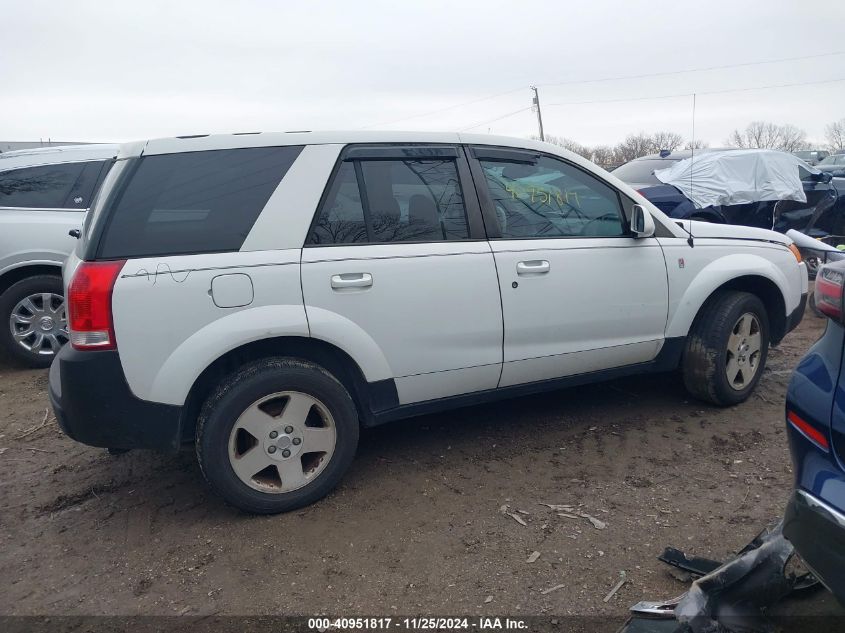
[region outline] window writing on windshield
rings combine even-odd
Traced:
[[[481,164],[493,199],[502,238],[609,237],[624,235],[621,205],[615,190],[582,170],[553,158],[542,156],[533,164],[505,161],[482,160]]]

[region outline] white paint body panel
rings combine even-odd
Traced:
[[[142,399],[171,404],[183,404],[191,386],[202,371],[223,354],[246,343],[275,336],[309,336],[302,298],[299,274],[300,250],[293,250],[163,257],[131,260],[126,263],[114,287],[113,308],[116,339],[127,381],[134,394]],[[250,305],[233,308],[218,308],[210,295],[212,279],[223,273],[249,275],[254,289],[254,299]]]
[[[666,337],[685,336],[704,301],[718,288],[732,279],[742,276],[753,275],[766,278],[776,284],[785,299],[785,316],[789,314],[798,307],[802,293],[807,293],[807,274],[804,264],[797,265],[794,256],[787,250],[774,244],[720,239],[696,238],[694,248],[690,249],[686,240],[674,238],[658,238],[664,250],[669,276],[669,320],[666,330]],[[683,269],[679,262],[683,258]]]
[[[504,365],[500,386],[507,386],[653,360],[664,335],[667,315],[667,280],[663,254],[657,239],[609,238],[534,239],[491,241],[499,273],[505,326]],[[519,274],[517,267],[523,261],[549,263],[548,272]]]
[[[497,277],[490,246],[485,242],[440,242],[442,243],[311,247],[303,248],[302,285],[312,336],[334,343],[343,348],[346,340],[365,337],[375,343],[387,363],[390,378],[396,378],[401,404],[497,387],[502,358],[502,319]],[[332,288],[331,277],[337,275],[360,274],[371,275],[372,286],[356,288]],[[431,377],[436,372],[451,372],[451,378]]]

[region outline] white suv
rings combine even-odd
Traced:
[[[68,337],[62,289],[61,266],[77,242],[68,233],[81,228],[84,215],[117,153],[118,145],[97,144],[43,148],[0,153],[0,348],[19,363],[33,367],[47,367]]]
[[[598,167],[558,147],[528,140],[479,135],[351,132],[234,135],[173,138],[124,145],[85,224],[79,246],[66,265],[71,343],[58,356],[50,371],[50,397],[63,430],[78,441],[114,449],[146,448],[173,449],[194,442],[200,466],[211,486],[231,503],[250,512],[275,513],[313,502],[336,485],[354,457],[360,428],[434,411],[637,373],[681,368],[691,394],[724,406],[745,400],[761,376],[768,350],[802,319],[808,275],[796,249],[786,236],[762,229],[671,221],[635,191]]]

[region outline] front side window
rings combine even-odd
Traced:
[[[66,204],[87,164],[79,162],[24,168],[0,172],[0,207],[49,208],[87,208],[73,203],[73,198],[70,199],[70,204]],[[82,200],[89,198],[87,193]]]
[[[314,245],[405,242],[431,242],[468,239],[467,217],[455,160],[399,159],[395,160],[375,159],[343,161],[336,173],[306,243]]]
[[[495,205],[496,215],[502,239],[574,237],[608,237],[625,235],[621,205],[616,191],[593,176],[565,162],[542,155],[533,162],[519,162],[503,160],[480,160],[482,169]]]
[[[268,200],[302,150],[302,146],[284,146],[202,151],[145,156],[140,159],[125,188],[119,187],[108,202],[102,238],[99,245],[99,258],[118,258],[237,251],[242,245]]]

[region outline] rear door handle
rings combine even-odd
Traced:
[[[373,279],[371,273],[343,273],[345,274],[333,275],[331,278],[331,286],[333,289],[354,288],[360,288],[371,287],[373,283]]]
[[[516,267],[518,275],[539,274],[544,274],[550,272],[550,263],[546,260],[532,260],[528,261],[518,262]]]

